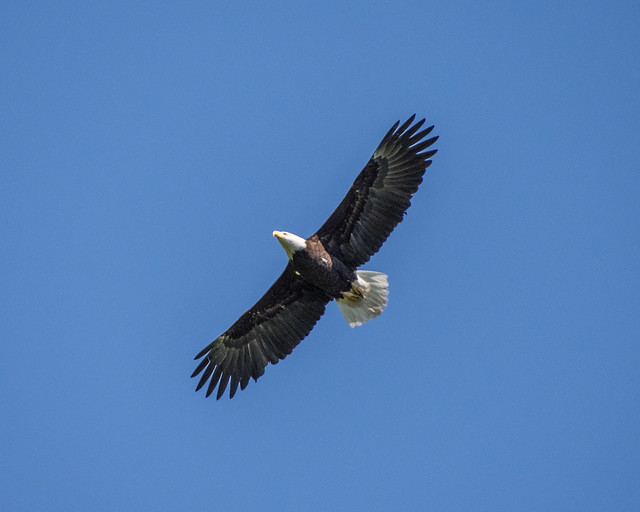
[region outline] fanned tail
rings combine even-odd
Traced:
[[[368,321],[380,315],[386,306],[388,293],[388,275],[379,272],[360,270],[356,270],[357,280],[353,282],[351,290],[344,293],[342,298],[336,300],[337,304],[343,316],[351,328],[352,327],[359,326]]]

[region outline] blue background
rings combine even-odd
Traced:
[[[0,235],[1,239],[0,510],[57,510],[640,510],[640,8],[638,2],[238,2],[4,2],[0,19]],[[334,305],[295,352],[231,400],[214,401],[194,392],[193,356],[258,299],[285,266],[286,255],[271,234],[275,228],[309,236],[335,208],[391,123],[415,113],[436,124],[439,151],[404,221],[366,268],[390,274],[390,303],[383,316],[363,327],[350,330]]]

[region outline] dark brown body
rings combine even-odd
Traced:
[[[349,291],[353,282],[357,279],[355,271],[349,268],[336,257],[327,252],[316,234],[306,240],[307,251],[297,251],[293,254],[292,263],[296,274],[306,281],[318,287],[327,293],[331,299],[341,298],[343,293]]]

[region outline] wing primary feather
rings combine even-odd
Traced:
[[[417,114],[413,114],[412,116],[403,123],[397,131],[398,134],[402,134],[412,123],[414,120]]]
[[[205,370],[198,383],[196,387],[196,391],[197,391],[202,388],[209,378],[213,372],[215,365],[214,363],[210,362],[210,363]]]
[[[437,150],[432,150],[424,153],[420,153],[420,156],[426,160],[430,158],[436,154],[437,152]]]
[[[225,372],[223,372],[218,387],[218,391],[216,397],[218,401],[223,395],[229,381],[230,375],[229,373]]]
[[[191,377],[192,378],[196,377],[205,367],[209,363],[209,359],[205,357],[198,365],[192,374]]]
[[[415,134],[409,141],[410,147],[412,147],[414,143],[422,139],[426,136],[433,130],[434,126],[435,125],[433,125]]]
[[[202,350],[194,357],[194,360],[198,360],[199,359],[207,353],[208,353],[213,346],[216,340],[213,341],[213,342],[208,345]]]
[[[236,347],[232,349],[229,349],[229,353],[230,357],[226,358],[224,362],[223,369],[227,372],[235,373],[237,366],[239,351]]]
[[[236,352],[232,349],[227,349],[225,352],[224,357],[220,358],[216,358],[213,360],[216,360],[219,367],[225,372],[229,369],[229,364],[233,357],[233,352]]]
[[[222,374],[222,369],[218,366],[217,366],[212,376],[208,387],[206,393],[206,397],[210,396],[218,383],[219,380]]]
[[[411,149],[419,154],[417,155],[419,156],[423,156],[419,152],[425,149],[433,144],[438,138],[437,136],[432,138],[431,138],[419,143],[415,144]]]
[[[247,347],[243,346],[238,349],[238,355],[236,369],[235,373],[239,376],[243,376],[245,373],[244,374],[245,362],[245,352],[246,348]]]
[[[233,398],[237,390],[238,386],[240,382],[240,378],[235,375],[232,375],[231,380],[230,389],[230,393],[229,391],[230,398]]]

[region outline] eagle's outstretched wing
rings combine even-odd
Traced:
[[[276,364],[280,360],[285,358],[309,333],[324,311],[330,299],[322,290],[305,282],[295,274],[290,262],[282,274],[260,300],[237,320],[232,326],[198,354],[195,359],[205,356],[193,373],[192,378],[204,371],[195,390],[200,390],[210,378],[206,394],[208,397],[218,385],[217,399],[221,398],[230,380],[230,397],[233,397],[239,385],[241,389],[245,389],[251,377],[255,380],[262,376],[268,363]]]
[[[438,150],[423,151],[434,143],[438,137],[423,140],[432,130],[433,126],[418,132],[424,123],[424,119],[412,125],[416,115],[414,115],[398,128],[398,121],[384,137],[368,162],[356,179],[347,194],[334,212],[316,233],[326,250],[338,257],[347,265],[355,269],[369,260],[380,248],[397,224],[401,222],[405,211],[409,208],[412,196],[417,190],[426,169],[431,163],[430,159]]]

